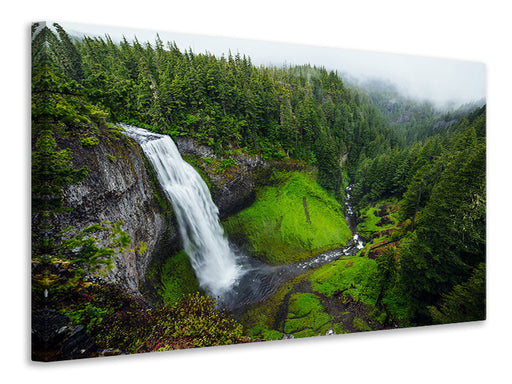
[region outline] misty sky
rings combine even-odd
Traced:
[[[342,76],[346,73],[360,80],[371,78],[378,78],[391,81],[406,95],[429,100],[439,105],[451,102],[458,104],[480,100],[486,98],[486,66],[482,63],[383,53],[349,50],[317,46],[306,46],[230,38],[223,38],[158,31],[159,36],[164,42],[175,41],[178,47],[183,50],[191,48],[194,53],[208,52],[217,56],[240,53],[249,56],[255,65],[273,65],[280,66],[284,64],[294,65],[307,64],[322,66],[329,70],[337,70]],[[124,35],[130,41],[136,36],[140,42],[154,43],[157,33],[153,31],[80,24],[60,23],[69,34],[78,32],[90,35],[104,36],[108,34],[115,41],[120,41]]]

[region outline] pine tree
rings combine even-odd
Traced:
[[[448,160],[439,178],[439,182],[433,187],[431,196],[425,207],[418,216],[416,229],[403,244],[401,250],[401,275],[406,294],[410,295],[411,309],[414,316],[418,316],[425,322],[427,317],[426,306],[434,304],[441,294],[449,292],[454,285],[460,284],[468,278],[473,268],[480,263],[485,262],[486,195],[485,190],[485,144],[477,140],[473,128],[469,127],[459,138],[455,146],[455,151]]]
[[[437,306],[429,306],[428,308],[434,322],[445,324],[449,323],[485,320],[486,316],[486,268],[484,263],[480,263],[473,271],[470,277],[467,281],[455,286],[450,292],[442,295],[442,303]]]

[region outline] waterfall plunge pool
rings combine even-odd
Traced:
[[[258,260],[243,254],[231,245],[225,235],[219,221],[219,212],[204,181],[191,165],[184,161],[170,136],[158,134],[138,127],[124,124],[117,124],[124,129],[126,135],[136,140],[155,169],[159,181],[176,214],[180,233],[185,249],[200,285],[212,297],[217,298],[219,304],[235,309],[263,300],[274,294],[282,283],[309,270],[329,263],[343,256],[353,256],[365,245],[357,232],[351,201],[351,186],[347,187],[346,193],[345,210],[346,218],[353,233],[352,239],[347,242],[347,247],[325,252],[306,261],[290,265],[270,266]]]

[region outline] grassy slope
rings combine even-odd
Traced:
[[[263,188],[258,192],[256,202],[250,207],[236,215],[226,220],[223,224],[226,231],[230,236],[242,238],[249,244],[249,251],[255,256],[271,264],[280,264],[291,263],[303,260],[321,251],[343,246],[352,234],[345,221],[342,206],[316,183],[310,174],[295,172],[290,174],[277,174],[276,179],[273,186]],[[305,197],[310,221],[308,222],[303,203]]]

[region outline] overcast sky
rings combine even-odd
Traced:
[[[124,36],[130,41],[136,36],[140,42],[154,42],[157,32],[164,42],[175,41],[178,47],[183,50],[191,48],[194,53],[209,52],[217,56],[226,55],[230,52],[248,55],[254,64],[259,65],[308,64],[325,67],[329,70],[336,70],[342,75],[346,73],[360,80],[371,78],[378,78],[393,82],[404,94],[432,101],[439,105],[451,102],[458,104],[480,100],[486,98],[486,66],[482,63],[414,56],[350,50],[317,46],[307,46],[250,40],[194,35],[162,31],[153,31],[80,24],[60,23],[70,34],[78,32],[90,35],[104,36],[108,33],[114,41],[119,41]]]

